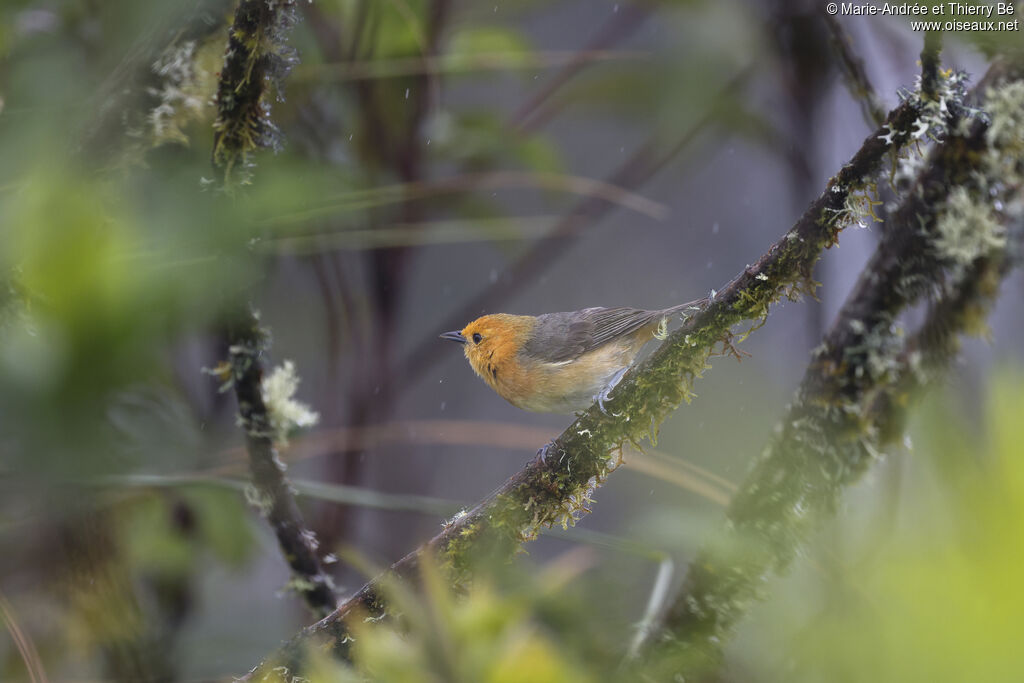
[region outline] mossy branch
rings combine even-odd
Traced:
[[[482,556],[511,556],[523,542],[534,538],[543,525],[572,524],[576,515],[585,512],[590,492],[615,468],[623,444],[654,438],[661,421],[690,396],[691,383],[706,369],[708,358],[718,343],[732,349],[732,327],[745,321],[763,322],[772,303],[814,289],[810,274],[823,249],[834,244],[841,229],[858,218],[850,208],[857,195],[868,191],[888,152],[906,143],[921,111],[921,100],[910,97],[888,115],[886,126],[872,133],[796,224],[753,265],[747,268],[682,324],[643,364],[627,373],[606,403],[607,415],[594,406],[583,414],[548,447],[546,460],[535,459],[478,505],[447,523],[441,533],[393,565],[385,576],[414,576],[422,554],[433,551],[456,584],[468,576],[471,561]],[[277,653],[250,672],[247,680],[274,680],[282,670],[294,675],[301,670],[306,650],[314,647],[347,659],[350,637],[346,619],[383,616],[388,612],[380,592],[381,576],[364,586],[332,614],[303,631]]]
[[[841,494],[901,431],[902,420],[888,409],[897,404],[906,405],[927,382],[921,359],[934,374],[955,356],[957,335],[978,325],[1001,280],[1006,224],[1020,221],[1020,203],[997,216],[991,207],[1020,194],[1024,181],[1020,160],[1024,125],[1009,105],[1024,99],[1024,92],[998,91],[989,101],[993,111],[991,127],[981,118],[950,123],[950,137],[934,149],[913,190],[889,219],[887,231],[806,372],[797,397],[727,510],[725,523],[702,548],[691,565],[682,592],[667,614],[663,636],[669,643],[671,672],[689,677],[714,665],[731,627],[749,610],[770,574],[786,568],[815,524],[834,511]],[[902,343],[895,324],[900,313],[928,292],[940,292],[942,298],[919,333],[907,344]],[[991,135],[998,126],[1014,128],[1007,136]],[[943,290],[941,286],[950,274],[956,286]],[[1006,114],[996,112],[1004,99]],[[962,216],[964,203],[973,210]]]
[[[894,381],[879,391],[868,410],[867,419],[877,434],[879,443],[884,445],[898,442],[903,433],[909,411],[925,391],[941,379],[959,352],[961,337],[980,332],[979,325],[986,319],[997,297],[999,287],[1014,262],[1006,253],[994,253],[978,259],[932,306],[927,319],[907,342],[894,371]],[[1024,232],[1024,225],[1017,225],[1017,238]]]
[[[224,184],[248,182],[252,164],[251,156],[257,150],[267,148],[276,149],[280,144],[280,133],[270,117],[269,93],[272,87],[280,91],[282,81],[296,60],[294,53],[285,40],[288,31],[295,21],[295,0],[240,0],[235,13],[216,94],[217,115],[214,125],[213,164],[222,171]]]
[[[239,408],[239,421],[244,430],[253,480],[253,493],[248,496],[264,515],[274,531],[283,554],[293,573],[290,586],[301,595],[315,615],[322,617],[336,608],[338,601],[331,579],[324,570],[317,552],[315,537],[307,527],[295,501],[293,490],[287,480],[274,443],[275,423],[263,397],[263,354],[265,347],[265,333],[260,327],[257,317],[247,309],[238,312],[229,330],[231,344],[229,365],[224,371],[236,394]]]

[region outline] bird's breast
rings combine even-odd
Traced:
[[[608,343],[571,360],[557,363],[538,361],[520,356],[515,363],[509,363],[507,367],[495,367],[491,377],[484,377],[496,392],[521,409],[537,412],[568,413],[585,410],[593,403],[595,397],[608,383],[616,372],[630,364],[638,351],[634,343]]]

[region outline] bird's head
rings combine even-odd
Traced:
[[[445,332],[441,338],[464,344],[464,353],[475,372],[492,384],[497,378],[497,373],[507,361],[516,357],[528,338],[536,322],[535,317],[504,314],[493,314],[483,316],[471,322],[459,331]]]

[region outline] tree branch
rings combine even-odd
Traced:
[[[236,10],[216,94],[217,116],[214,122],[213,165],[222,169],[225,186],[235,181],[245,184],[248,179],[252,153],[261,148],[276,148],[280,143],[278,129],[269,116],[268,89],[273,86],[280,90],[282,81],[295,61],[294,51],[285,43],[285,36],[295,20],[295,0],[241,0]]]
[[[440,564],[457,583],[469,575],[471,562],[483,555],[510,556],[522,542],[533,539],[542,526],[572,523],[585,509],[590,493],[615,467],[623,444],[652,438],[662,420],[689,396],[691,382],[703,372],[713,347],[720,343],[731,346],[731,327],[746,320],[764,320],[770,305],[784,295],[794,296],[812,288],[809,275],[823,248],[834,245],[840,230],[856,218],[847,207],[857,193],[866,190],[888,151],[909,141],[909,133],[920,112],[921,101],[912,97],[891,112],[885,129],[873,132],[796,224],[752,266],[743,271],[671,335],[640,367],[631,369],[616,388],[603,413],[595,406],[578,417],[547,449],[547,460],[535,459],[473,509],[448,522],[441,533],[393,565],[385,576],[412,576],[424,552],[437,552]],[[277,666],[293,675],[302,669],[305,649],[316,646],[347,658],[349,635],[346,619],[357,614],[377,617],[387,613],[380,591],[382,576],[364,586],[328,617],[304,630],[277,653],[249,673],[247,680],[273,679]]]
[[[948,139],[934,149],[912,192],[890,218],[890,226],[808,369],[792,406],[727,510],[725,525],[705,543],[692,563],[682,592],[666,616],[665,635],[673,652],[668,661],[672,672],[690,677],[714,665],[729,629],[747,612],[769,574],[785,569],[816,522],[833,511],[844,488],[853,483],[897,432],[896,422],[887,425],[886,408],[922,383],[908,373],[909,353],[901,353],[895,326],[897,316],[917,299],[940,286],[945,269],[964,275],[957,280],[964,290],[949,293],[913,342],[924,348],[931,363],[944,364],[952,357],[948,340],[967,324],[972,304],[995,295],[986,259],[998,259],[1002,247],[997,222],[1007,220],[989,213],[990,191],[1005,192],[1010,198],[1021,191],[1020,140],[1005,147],[988,135],[989,127],[976,117],[962,134],[952,120]],[[953,234],[969,241],[952,245]],[[970,215],[962,215],[964,201]]]
[[[922,69],[921,88],[922,96],[929,100],[934,100],[938,97],[940,57],[942,46],[942,33],[937,31],[927,31],[924,40],[924,45],[920,54]]]
[[[274,531],[283,554],[293,573],[292,587],[302,596],[312,611],[320,618],[336,608],[338,602],[331,579],[324,571],[319,558],[314,535],[306,526],[294,498],[293,491],[284,474],[284,469],[274,445],[274,430],[270,413],[264,400],[262,383],[263,371],[262,358],[265,347],[265,335],[254,314],[247,310],[238,314],[230,329],[230,379],[238,400],[240,423],[245,432],[255,494],[249,496],[263,512]]]

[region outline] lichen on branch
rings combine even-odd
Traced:
[[[319,617],[331,612],[338,604],[333,585],[318,555],[316,538],[306,526],[296,503],[292,489],[284,474],[284,466],[277,454],[276,443],[283,441],[290,429],[315,421],[315,414],[305,406],[295,401],[292,395],[298,383],[293,370],[277,377],[275,384],[267,390],[263,374],[263,360],[267,338],[254,312],[238,310],[230,326],[230,358],[227,364],[214,372],[226,381],[222,388],[233,388],[238,401],[240,425],[244,431],[253,481],[247,492],[248,501],[259,509],[275,532],[283,554],[292,571],[291,587],[302,596],[312,611]]]

